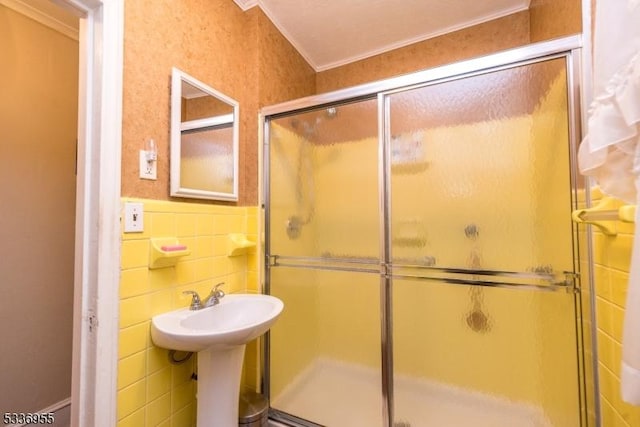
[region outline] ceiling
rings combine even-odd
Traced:
[[[280,31],[316,71],[321,71],[339,66],[446,33],[528,9],[530,0],[324,0],[234,0],[244,11],[255,6],[260,7]]]
[[[259,6],[279,30],[316,71],[322,71],[457,30],[528,9],[530,0],[232,0],[244,10]],[[58,7],[49,0],[11,0],[12,4],[22,12],[48,25],[61,28],[77,39],[78,18]]]

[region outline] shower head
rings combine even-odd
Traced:
[[[295,130],[301,130],[305,137],[310,137],[314,135],[325,118],[330,120],[336,117],[338,113],[338,107],[329,107],[324,110],[324,114],[320,114],[320,110],[315,113],[310,113],[311,117],[301,121],[299,117],[292,117],[290,122],[291,127]]]
[[[309,138],[316,134],[317,126],[318,126],[321,121],[322,120],[318,117],[313,121],[311,123],[307,121],[300,121],[297,117],[293,117],[290,122],[291,127],[296,131],[301,131],[301,133],[305,138]]]

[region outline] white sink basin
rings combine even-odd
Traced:
[[[225,348],[243,345],[266,332],[275,321],[283,309],[283,302],[279,299],[270,295],[254,294],[227,294],[217,305],[199,310],[181,309],[154,316],[151,323],[151,333],[154,344],[167,349],[195,352],[213,348]]]

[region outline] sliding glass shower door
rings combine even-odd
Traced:
[[[383,98],[388,112],[390,265],[392,281],[394,414],[396,421],[415,427],[448,426],[580,426],[576,314],[573,287],[574,268],[570,156],[566,58],[558,58],[392,93]]]
[[[381,233],[379,215],[377,99],[369,99],[273,119],[269,128],[269,207],[268,211],[270,262],[270,293],[282,299],[287,307],[270,333],[270,395],[272,408],[316,424],[371,427],[382,425],[383,401],[380,390],[381,379],[380,260]]]
[[[563,53],[498,66],[471,68],[463,73],[435,73],[440,77],[390,85],[380,90],[284,112],[267,117],[265,122],[266,280],[269,293],[283,299],[286,309],[269,334],[266,381],[272,417],[295,426],[364,427],[438,427],[451,426],[586,427],[583,383],[576,231],[570,217],[576,201],[572,146],[571,56]]]

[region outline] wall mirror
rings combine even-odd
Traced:
[[[238,162],[239,106],[238,102],[174,67],[172,73],[171,114],[170,196],[232,201],[238,200]]]

